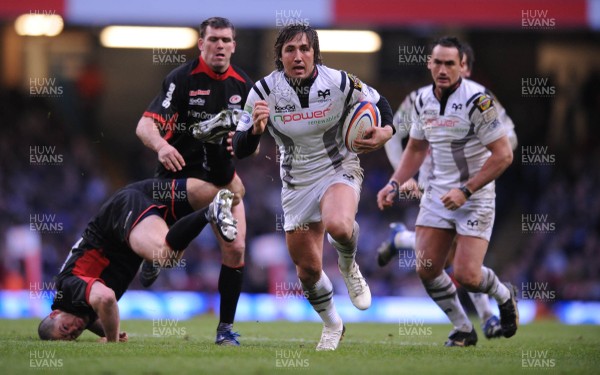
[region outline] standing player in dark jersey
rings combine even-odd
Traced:
[[[238,236],[234,242],[226,243],[217,236],[222,254],[222,266],[218,286],[221,297],[220,314],[216,343],[220,345],[239,345],[236,333],[232,331],[237,303],[241,292],[244,261],[246,222],[243,202],[244,188],[240,178],[236,175],[232,158],[228,151],[225,138],[210,142],[199,141],[192,136],[191,126],[214,119],[223,110],[241,110],[253,83],[243,71],[230,63],[231,56],[235,51],[235,28],[228,19],[217,17],[206,19],[200,26],[199,57],[175,69],[165,78],[160,92],[150,105],[137,125],[136,133],[145,145],[157,153],[159,162],[155,176],[172,178],[195,177],[203,181],[197,193],[202,196],[199,207],[207,205],[220,188],[227,188],[235,194],[233,214],[238,222]],[[145,284],[150,284],[157,275],[145,262],[143,268],[151,277]]]
[[[56,278],[57,293],[52,305],[52,312],[39,324],[38,333],[42,340],[74,340],[87,328],[109,342],[127,341],[127,334],[119,331],[119,312],[117,302],[125,292],[138,270],[143,259],[150,260],[162,267],[170,267],[182,257],[183,251],[211,220],[225,241],[234,241],[236,233],[235,223],[231,211],[233,194],[225,189],[219,191],[210,206],[194,212],[189,205],[197,202],[197,197],[187,192],[197,188],[200,181],[196,179],[167,180],[151,179],[128,185],[117,192],[104,203],[98,214],[91,219],[81,238],[73,247]]]

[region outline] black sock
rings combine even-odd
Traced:
[[[185,216],[172,225],[166,236],[166,241],[173,251],[183,251],[191,242],[202,231],[209,221],[206,217],[206,213],[208,212],[208,208],[204,208],[194,212]]]
[[[241,292],[244,266],[237,268],[232,268],[222,264],[218,284],[218,289],[221,297],[220,304],[220,322],[223,323],[233,324],[238,301]]]

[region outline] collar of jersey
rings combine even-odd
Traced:
[[[290,86],[296,87],[302,87],[311,86],[315,80],[318,74],[318,70],[316,64],[315,67],[311,77],[300,81],[298,85],[293,85],[295,84],[290,83],[290,79],[285,73],[283,74],[286,80]]]
[[[433,86],[432,88],[434,96],[438,101],[443,102],[441,101],[447,100],[447,98],[459,88],[462,82],[462,77],[459,77],[459,79],[452,88],[442,92],[442,97],[438,99],[436,95],[435,96],[435,92],[436,86],[434,81]]]
[[[238,74],[233,68],[231,64],[229,66],[227,70],[223,73],[218,73],[213,71],[206,63],[200,55],[198,58],[198,63],[197,67],[193,69],[190,73],[190,75],[198,74],[203,73],[207,75],[211,78],[215,80],[221,81],[231,77],[243,82],[246,80]]]

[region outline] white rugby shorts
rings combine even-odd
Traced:
[[[360,199],[361,187],[363,179],[363,170],[359,167],[349,169],[342,169],[338,171],[333,175],[325,177],[312,185],[301,189],[289,189],[284,186],[281,193],[284,216],[284,230],[287,231],[306,228],[305,224],[317,222],[321,221],[320,201],[328,188],[337,183],[341,183],[350,186],[354,191],[358,200]]]
[[[453,229],[460,235],[477,237],[489,241],[491,237],[493,225],[495,217],[495,199],[483,199],[467,200],[465,204],[458,209],[454,211],[445,208],[443,204],[439,198],[421,199],[419,214],[416,221],[416,225],[421,226],[446,229]]]

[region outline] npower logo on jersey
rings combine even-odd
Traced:
[[[292,122],[296,122],[306,120],[317,119],[326,117],[328,112],[330,112],[331,108],[327,108],[323,110],[319,110],[308,112],[298,112],[279,115],[276,115],[273,117],[274,121],[279,121],[285,124]]]

